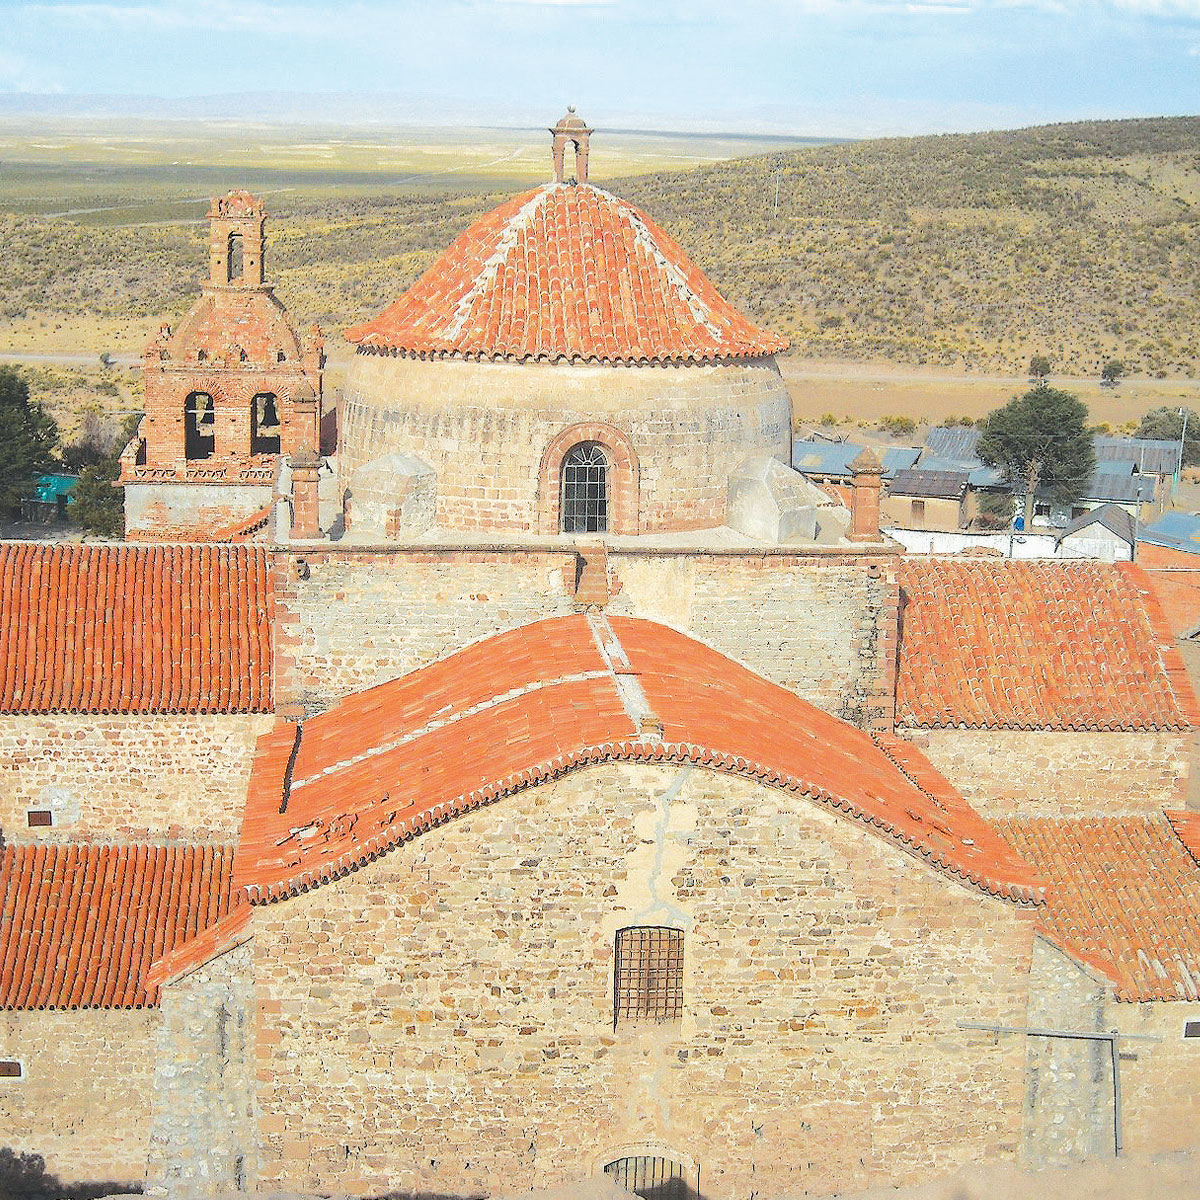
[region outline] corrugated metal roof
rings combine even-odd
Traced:
[[[862,443],[848,443],[801,440],[793,444],[793,467],[802,474],[843,476],[848,481],[853,474],[851,464],[864,448]],[[918,447],[893,447],[886,450],[881,456],[884,478],[891,479],[898,472],[912,467],[921,453]]]
[[[918,469],[897,472],[888,492],[893,495],[924,496],[938,498],[958,499],[964,494],[968,484],[968,473],[964,471],[943,471]]]
[[[1101,525],[1126,542],[1132,545],[1134,538],[1134,520],[1127,511],[1112,503],[1106,503],[1098,508],[1083,514],[1071,521],[1058,535],[1058,542],[1093,525]]]
[[[931,456],[952,461],[961,466],[981,464],[975,449],[981,432],[978,428],[965,426],[945,427],[938,426],[930,430],[925,438],[925,448]]]
[[[1173,475],[1178,468],[1180,448],[1179,442],[1174,440],[1127,438],[1103,435],[1097,435],[1094,439],[1094,448],[1097,460],[1102,461],[1127,459],[1138,466],[1140,472],[1160,475]]]
[[[1167,512],[1142,530],[1139,540],[1145,542],[1200,555],[1200,515],[1175,512]]]

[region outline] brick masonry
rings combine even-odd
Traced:
[[[271,503],[274,490],[271,485],[161,482],[125,484],[125,538],[130,541],[154,541],[171,540],[204,541],[259,512]]]
[[[1024,1051],[958,1029],[959,1019],[1020,1023],[1026,1008],[1033,914],[955,883],[856,826],[781,793],[700,770],[610,765],[584,770],[435,829],[333,885],[256,910],[254,946],[259,1016],[257,1071],[262,1187],[371,1193],[417,1189],[459,1194],[510,1190],[515,1179],[551,1186],[590,1173],[634,1147],[652,1143],[699,1162],[705,1196],[787,1195],[864,1183],[913,1179],[977,1159],[1013,1158],[1018,1150]],[[617,928],[646,923],[685,930],[684,1013],[675,1024],[613,1026],[613,941]]]
[[[537,531],[543,458],[563,429],[598,422],[618,428],[630,439],[637,462],[639,532],[712,527],[723,524],[729,475],[746,456],[768,454],[787,462],[790,454],[790,400],[773,359],[733,365],[633,367],[471,362],[357,354],[350,370],[340,411],[338,468],[343,488],[356,468],[386,453],[404,453],[424,461],[437,472],[437,523],[447,529]]]
[[[0,828],[9,839],[81,840],[134,840],[176,838],[229,840],[237,835],[257,737],[275,722],[271,715],[101,715],[49,714],[45,715],[0,715]],[[54,827],[30,829],[27,822],[28,809],[52,809],[59,818]]]
[[[608,567],[620,589],[609,608],[615,614],[647,617],[688,633],[824,709],[864,727],[891,727],[897,594],[894,556],[883,554],[869,560],[839,554],[667,553],[609,546]],[[573,611],[566,581],[575,571],[575,551],[510,547],[467,551],[424,549],[305,555],[306,580],[299,577],[293,557],[281,555],[276,565],[276,701],[322,709],[340,696],[397,677],[468,644],[531,621]]]
[[[986,817],[1021,816],[1073,817],[1091,815],[1146,815],[1168,807],[1184,807],[1192,735],[1170,732],[1119,733],[945,729],[904,732],[980,813]]]
[[[145,1177],[151,1084],[154,1071],[154,1029],[159,1015],[152,1010],[89,1010],[0,1011],[0,1058],[21,1060],[26,1072],[22,1080],[0,1079],[0,1147],[44,1157],[46,1172],[65,1182],[112,1183],[112,1191],[139,1190]]]

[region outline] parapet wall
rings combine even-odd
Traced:
[[[508,546],[467,550],[416,547],[369,551],[334,550],[304,554],[302,579],[294,556],[281,554],[276,566],[276,702],[320,710],[344,695],[400,676],[466,645],[536,620],[572,612],[574,602],[565,581],[574,574],[576,553],[571,549]],[[829,712],[866,728],[891,727],[898,589],[893,555],[703,551],[680,553],[609,546],[609,579],[620,587],[608,611],[655,620],[693,636]]]

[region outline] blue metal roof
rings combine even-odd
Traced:
[[[1168,512],[1163,514],[1156,520],[1142,529],[1139,540],[1164,547],[1191,553],[1200,554],[1200,515],[1177,512]]]
[[[793,443],[792,466],[803,474],[842,476],[848,481],[853,474],[850,464],[864,449],[863,444],[847,443],[836,443],[812,440],[801,440]],[[892,479],[897,472],[912,467],[921,452],[917,447],[893,447],[884,452],[881,460],[885,479]]]
[[[1178,441],[1162,439],[1129,438],[1098,435],[1094,437],[1094,449],[1097,461],[1126,460],[1137,465],[1139,472],[1163,475],[1174,474],[1178,467],[1180,445]]]
[[[925,440],[925,447],[930,456],[954,462],[959,468],[979,464],[976,447],[981,431],[975,427],[963,426],[943,427],[939,426],[929,430]]]

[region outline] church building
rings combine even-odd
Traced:
[[[978,1161],[1047,1165],[1200,1145],[1200,813],[1188,806],[1188,765],[1200,709],[1149,578],[1135,565],[908,558],[879,532],[880,463],[864,453],[846,507],[790,470],[791,406],[775,360],[787,344],[736,310],[649,215],[589,182],[590,128],[571,110],[551,130],[553,179],[474,222],[395,303],[345,334],[356,350],[337,411],[337,454],[319,458],[322,347],[300,342],[262,281],[262,205],[242,192],[214,202],[212,277],[188,319],[147,351],[147,416],[123,467],[130,545],[0,544],[0,1127],[12,1152],[40,1155],[54,1180],[164,1189],[172,1196],[273,1193],[487,1197],[608,1175],[643,1197],[770,1198],[926,1180]]]

